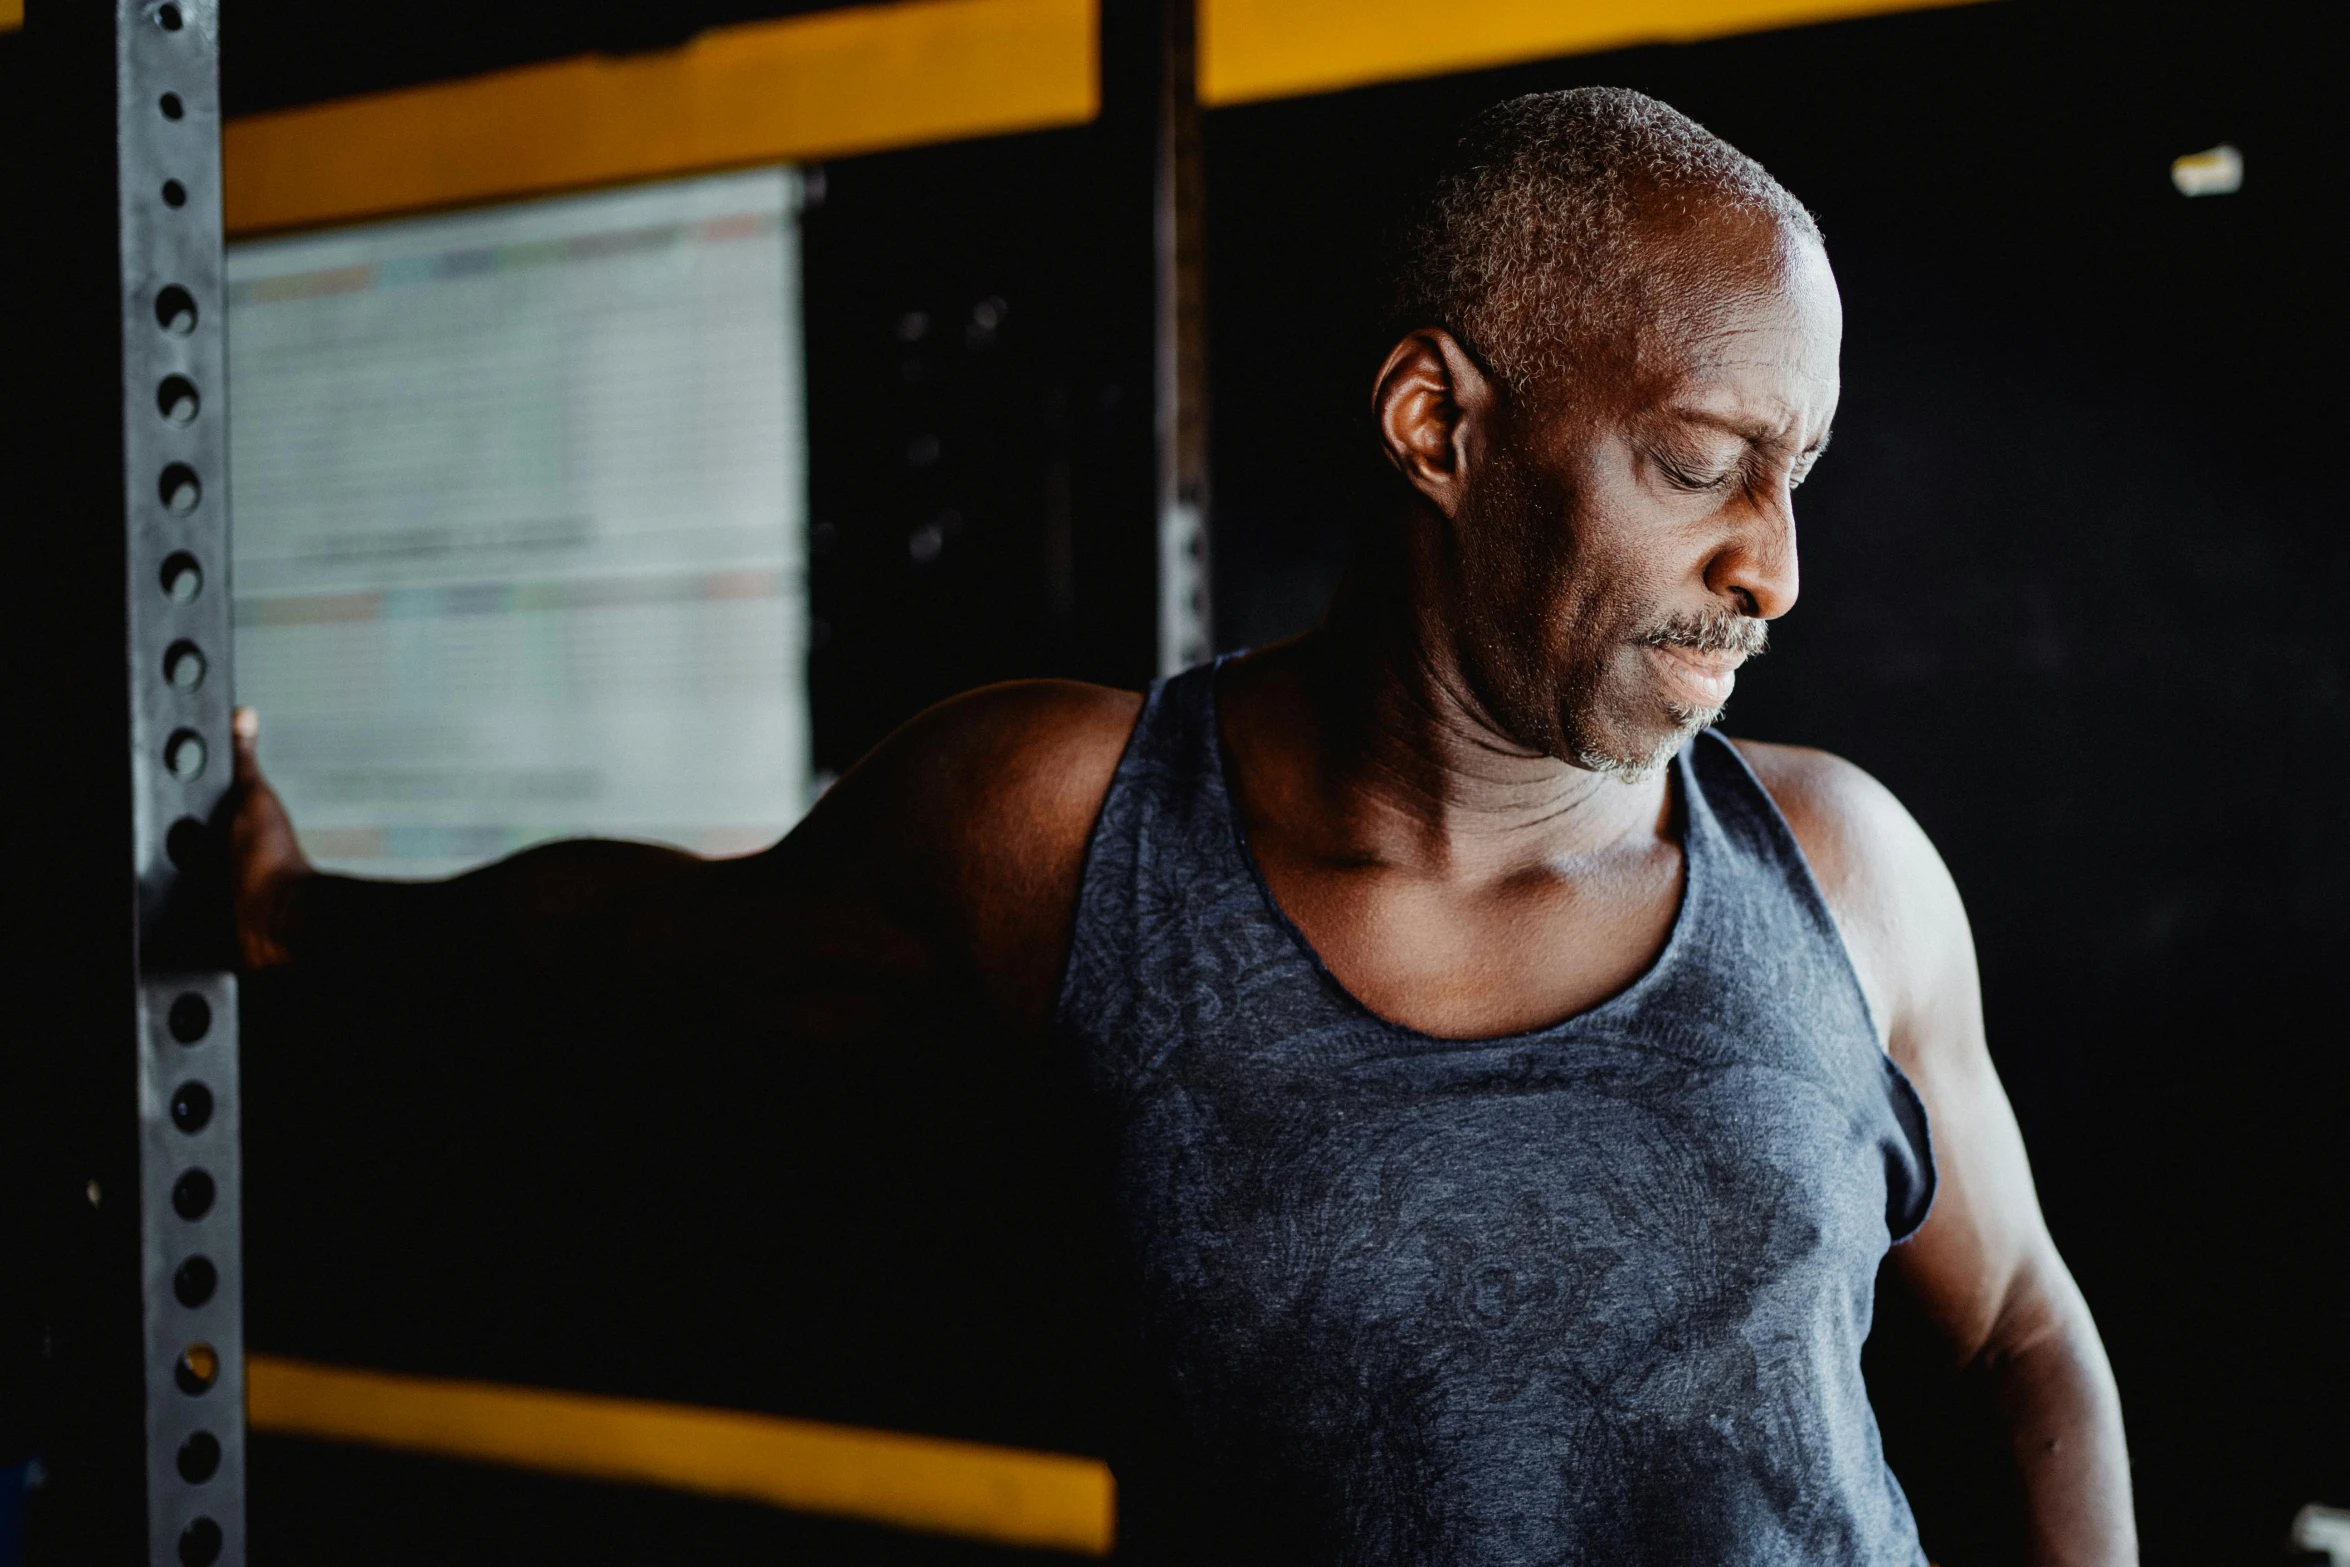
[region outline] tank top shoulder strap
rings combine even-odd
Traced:
[[[1741,878],[1752,882],[1747,895],[1770,895],[1780,906],[1772,923],[1783,926],[1787,912],[1795,914],[1806,937],[1823,945],[1823,955],[1850,981],[1851,993],[1867,1008],[1858,977],[1810,864],[1782,811],[1733,741],[1711,728],[1694,737],[1682,754],[1682,781],[1688,831],[1710,837],[1725,854],[1733,889]]]
[[[1823,1054],[1822,1068],[1873,1084],[1899,1132],[1888,1147],[1887,1229],[1897,1241],[1914,1232],[1930,1208],[1936,1182],[1925,1109],[1913,1086],[1887,1052],[1855,964],[1807,857],[1784,814],[1734,742],[1709,729],[1695,737],[1679,758],[1690,854],[1706,852],[1713,862],[1697,942],[1711,949],[1707,969],[1751,973],[1759,982],[1803,997],[1802,1009],[1814,1022],[1807,1041]]]
[[[1218,665],[1211,662],[1152,683],[1100,810],[1087,856],[1086,891],[1108,891],[1130,875],[1132,863],[1153,853],[1219,847],[1229,836],[1227,798],[1217,735],[1213,685]]]
[[[1215,900],[1237,854],[1214,725],[1213,683],[1218,665],[1210,662],[1153,683],[1098,814],[1086,853],[1070,954],[1056,1009],[1059,1018],[1084,1017],[1090,1031],[1115,1031],[1117,1021],[1145,1000],[1149,986],[1137,981],[1156,967],[1150,949],[1206,899]]]

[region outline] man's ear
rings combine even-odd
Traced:
[[[1470,456],[1490,439],[1489,426],[1499,402],[1499,388],[1451,334],[1441,328],[1428,328],[1409,333],[1391,350],[1375,381],[1374,408],[1384,452],[1402,475],[1448,519],[1459,515]]]

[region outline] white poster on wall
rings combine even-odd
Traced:
[[[552,838],[586,835],[654,840],[712,854],[748,852],[779,837],[806,807],[810,762],[805,671],[805,434],[795,173],[770,169],[233,246],[229,254],[236,679],[241,700],[260,710],[263,760],[315,862],[375,876],[441,875]]]

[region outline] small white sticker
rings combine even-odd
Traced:
[[[2223,143],[2206,150],[2179,157],[2171,165],[2171,181],[2181,194],[2190,197],[2231,194],[2240,190],[2243,180],[2243,159],[2238,149],[2231,144]]]
[[[2293,1520],[2289,1543],[2298,1550],[2309,1553],[2323,1553],[2335,1567],[2350,1563],[2350,1510],[2332,1508],[2312,1503],[2302,1508]]]

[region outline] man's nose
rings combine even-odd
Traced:
[[[1708,564],[1706,583],[1717,595],[1737,602],[1743,613],[1765,620],[1777,619],[1795,605],[1800,588],[1794,512],[1790,497],[1783,491],[1769,503],[1751,509]]]

